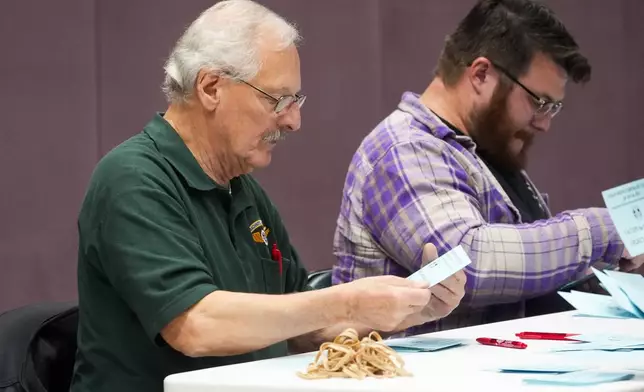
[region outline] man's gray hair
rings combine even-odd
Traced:
[[[260,50],[264,44],[271,44],[270,49],[278,51],[298,43],[300,36],[295,26],[267,8],[250,0],[224,0],[207,9],[189,26],[174,47],[164,67],[165,77],[162,88],[169,102],[174,103],[186,101],[192,94],[199,71],[205,69],[237,79],[250,80],[259,72],[261,65]]]

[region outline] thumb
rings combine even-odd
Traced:
[[[422,259],[421,268],[433,261],[438,257],[438,252],[436,248],[433,244],[429,243],[428,243],[424,245],[422,255]]]

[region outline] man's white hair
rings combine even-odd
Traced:
[[[295,26],[267,8],[250,0],[224,0],[207,9],[189,26],[174,47],[164,67],[165,77],[162,89],[170,103],[185,102],[192,94],[199,71],[205,69],[237,79],[250,80],[257,74],[261,67],[260,49],[266,44],[271,44],[270,49],[278,51],[298,43],[300,36]]]

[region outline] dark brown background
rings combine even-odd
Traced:
[[[0,15],[0,178],[3,182],[0,197],[0,311],[36,300],[76,298],[76,215],[94,165],[105,152],[142,128],[154,112],[166,109],[160,90],[163,61],[181,32],[213,0],[7,0]],[[301,52],[304,91],[310,96],[303,110],[303,131],[277,148],[272,166],[257,175],[275,201],[308,267],[314,270],[332,265],[331,243],[344,177],[353,151],[372,127],[395,107],[404,89],[422,92],[428,82],[444,37],[471,6],[474,0],[268,0],[262,2],[299,24],[305,39]],[[575,35],[594,65],[594,79],[588,86],[570,88],[564,112],[556,119],[551,133],[541,138],[529,170],[542,191],[549,192],[555,210],[602,205],[601,190],[643,176],[642,157],[644,114],[640,98],[644,89],[643,0],[550,0],[553,6]]]

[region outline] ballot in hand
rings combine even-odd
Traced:
[[[633,257],[629,254],[628,250],[625,249],[622,257],[619,262],[619,270],[623,272],[632,272],[639,269],[644,263],[644,254]]]
[[[465,291],[466,275],[462,269],[431,287],[431,297],[426,306],[421,309],[416,313],[410,315],[398,328],[402,330],[413,326],[422,324],[446,317],[459,305],[464,295]],[[436,247],[432,244],[426,244],[423,249],[421,269],[438,258],[438,254]]]

